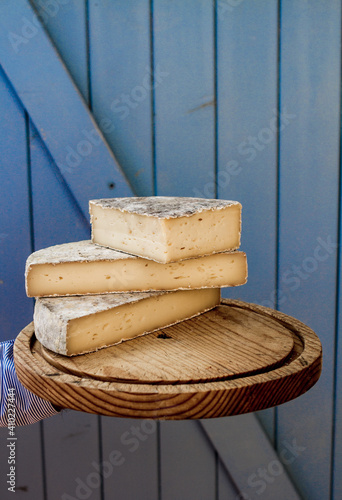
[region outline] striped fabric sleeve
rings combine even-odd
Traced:
[[[0,342],[0,427],[7,427],[8,425],[21,426],[32,424],[40,420],[54,415],[59,413],[50,403],[32,393],[21,384],[16,375],[13,357],[13,348],[14,340],[4,342]]]

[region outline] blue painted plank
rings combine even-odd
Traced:
[[[104,464],[104,499],[109,500],[113,498],[128,500],[158,500],[158,457],[157,434],[157,422],[150,420],[142,420],[102,417],[102,428],[103,444],[102,453]]]
[[[206,0],[172,1],[158,0],[153,3],[154,7],[153,17],[154,21],[154,67],[156,72],[155,85],[155,135],[156,177],[157,191],[159,195],[198,196],[202,197],[201,191],[205,182],[214,174],[215,151],[214,132],[214,107],[215,103],[214,66],[213,3]]]
[[[5,76],[0,68],[0,190],[0,309],[1,323],[0,340],[13,339],[32,319],[32,300],[27,299],[24,284],[25,261],[31,251],[28,174],[26,136],[26,129],[24,112]]]
[[[152,135],[152,110],[150,22],[149,0],[120,2],[89,0],[90,65],[93,113],[115,155],[126,174],[135,192],[141,196],[148,196],[154,193]]]
[[[87,11],[86,6],[87,0],[30,0],[37,13],[42,19],[46,30],[53,41],[53,43],[58,51],[62,56],[63,62],[74,81],[78,89],[87,103],[89,99],[88,76],[88,55],[87,32]]]
[[[218,149],[217,190],[218,198],[238,200],[242,203],[242,249],[247,252],[248,266],[248,283],[242,287],[223,290],[223,296],[266,305],[270,307],[275,307],[276,265],[277,185],[277,133],[274,127],[277,110],[277,78],[278,74],[277,55],[277,2],[257,2],[246,0],[233,6],[226,2],[217,2],[217,55]],[[273,409],[258,413],[268,433],[269,437],[273,437],[274,425]],[[208,173],[201,189],[204,196],[212,196],[214,192],[213,177]]]
[[[278,443],[295,441],[301,450],[289,466],[290,472],[296,481],[304,497],[312,500],[329,498],[330,490],[333,389],[336,282],[336,259],[340,128],[339,106],[340,98],[340,31],[341,5],[339,1],[332,1],[328,3],[284,0],[281,9],[281,108],[297,115],[281,133],[280,142],[280,223],[279,302],[281,310],[305,322],[317,332],[323,344],[323,371],[320,381],[310,392],[297,400],[280,407],[278,411]]]
[[[169,421],[160,423],[161,431],[161,441],[160,445],[161,453],[161,498],[164,500],[187,499],[192,500],[215,500],[216,496],[216,462],[214,452],[210,444],[207,440],[201,428],[196,422],[188,421]]]
[[[247,252],[249,271],[248,283],[242,287],[228,290],[230,296],[253,302],[263,302],[270,298],[275,286],[276,217],[277,155],[277,134],[274,126],[277,110],[277,2],[255,2],[247,0],[234,8],[231,12],[224,11],[218,3],[217,20],[218,139],[218,166],[217,183],[219,198],[236,199],[242,203],[242,248]],[[208,176],[202,188],[204,194],[209,194],[213,189]]]
[[[90,198],[109,197],[116,195],[131,195],[132,191],[123,174],[115,158],[105,142],[83,99],[66,70],[58,54],[27,0],[22,0],[15,5],[7,0],[0,5],[0,31],[3,41],[0,45],[0,62],[24,105],[56,164],[61,171],[85,216],[88,217],[88,202]],[[81,182],[86,176],[88,183]]]

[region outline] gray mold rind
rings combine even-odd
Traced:
[[[43,346],[55,352],[67,356],[66,343],[68,324],[68,320],[62,316],[57,316],[47,307],[44,304],[40,299],[37,299],[34,310],[34,314],[35,336]],[[52,331],[54,335],[50,335]]]
[[[133,197],[91,200],[89,202],[89,206],[96,205],[106,209],[116,209],[123,212],[165,219],[183,217],[189,217],[195,214],[201,213],[208,210],[220,210],[232,205],[241,206],[240,202],[227,200],[208,199],[185,197],[172,197],[154,196],[152,197]]]
[[[74,262],[85,262],[104,261],[128,259],[132,259],[136,258],[135,256],[94,244],[89,240],[84,240],[82,241],[74,242],[57,245],[45,248],[32,253],[28,258],[26,264],[26,271],[33,265],[44,264],[54,264]]]
[[[154,295],[158,295],[172,292],[155,291],[157,292],[132,292],[91,295],[73,296],[45,297],[37,298],[36,302],[42,305],[47,309],[57,318],[62,317],[68,321],[81,317],[90,315],[108,310],[116,307],[148,298]]]

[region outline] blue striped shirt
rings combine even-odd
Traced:
[[[55,415],[59,412],[54,408],[50,402],[46,401],[32,393],[21,384],[16,375],[13,357],[13,348],[14,340],[0,342],[0,427],[7,427],[8,425],[19,426],[28,425],[36,422],[42,419]]]

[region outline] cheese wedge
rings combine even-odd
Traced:
[[[92,242],[162,263],[166,263],[236,249],[240,246],[241,218],[241,204],[234,201],[194,198],[168,197],[134,197],[113,199],[91,200],[89,204],[92,228]]]
[[[114,292],[168,290],[236,286],[244,284],[247,278],[247,261],[245,253],[239,251],[222,253],[165,264],[160,263],[134,256],[96,245],[89,241],[81,241],[48,247],[33,253],[27,258],[25,273],[26,293],[30,297],[102,294]]]
[[[213,308],[220,303],[220,289],[201,289],[186,291],[114,294],[74,297],[38,298],[35,305],[34,316],[35,334],[38,340],[47,348],[57,353],[69,356],[90,352],[160,329],[192,317]]]

